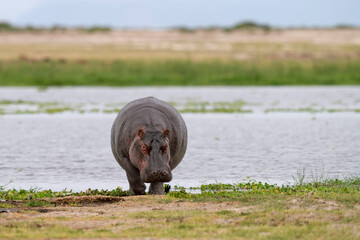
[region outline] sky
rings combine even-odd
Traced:
[[[360,0],[0,0],[0,21],[5,21],[20,26],[31,25],[41,27],[46,27],[57,25],[72,27],[100,25],[110,26],[116,28],[165,28],[182,26],[191,27],[226,26],[230,26],[240,22],[249,20],[278,27],[327,27],[339,24],[346,24],[360,26]]]

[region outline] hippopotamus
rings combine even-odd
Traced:
[[[168,182],[172,180],[172,170],[177,167],[183,158],[187,147],[187,129],[184,121],[180,114],[174,107],[167,103],[154,97],[147,97],[132,101],[125,106],[118,114],[113,124],[111,132],[111,145],[113,154],[116,160],[126,172],[131,194],[140,195],[145,194],[146,188],[145,183],[150,183],[149,194],[164,194],[163,183]]]

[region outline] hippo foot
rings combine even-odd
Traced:
[[[131,196],[132,195],[144,195],[146,194],[145,190],[146,188],[137,189],[133,189],[131,186],[129,190]]]
[[[149,193],[152,194],[159,195],[163,195],[164,193],[163,182],[155,182],[150,184]]]

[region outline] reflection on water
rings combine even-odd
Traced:
[[[325,168],[319,173],[331,177],[351,174],[360,175],[360,114],[349,113],[321,114],[312,115],[307,113],[278,113],[275,114],[183,114],[189,133],[189,143],[187,153],[182,163],[174,170],[172,185],[197,186],[203,183],[221,182],[226,183],[238,182],[247,177],[281,184],[293,182],[292,176],[296,175],[296,170],[305,167],[312,170]],[[12,181],[7,187],[25,188],[34,187],[49,188],[60,190],[65,188],[79,190],[91,187],[108,189],[120,186],[127,189],[128,185],[125,173],[115,161],[110,148],[110,129],[116,114],[68,114],[46,115],[39,114],[35,115],[8,115],[0,116],[0,186]]]

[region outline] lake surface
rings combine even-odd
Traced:
[[[247,109],[258,110],[262,110],[268,108],[319,108],[323,107],[330,108],[360,108],[360,87],[356,86],[318,87],[313,87],[128,87],[124,88],[96,87],[65,87],[42,89],[24,87],[26,88],[0,87],[0,100],[10,100],[14,101],[19,100],[41,102],[55,102],[67,104],[110,105],[123,104],[135,99],[148,96],[153,96],[166,101],[181,104],[190,102],[192,103],[211,102],[226,102],[243,101]]]
[[[247,177],[272,183],[291,184],[298,171],[305,168],[308,178],[329,177],[342,177],[350,175],[360,175],[360,113],[351,112],[319,113],[298,112],[268,113],[254,111],[253,113],[241,114],[212,113],[200,114],[184,113],[183,117],[188,127],[189,137],[188,150],[181,164],[174,170],[171,185],[190,186],[198,186],[204,183],[233,183],[241,181]],[[76,191],[91,188],[110,189],[120,186],[127,190],[128,185],[125,173],[112,156],[110,145],[110,129],[117,114],[87,114],[63,113],[59,114],[0,114],[0,185],[27,189],[31,187],[50,188],[54,190],[71,189]],[[126,102],[141,96],[153,95],[168,101],[229,101],[240,100],[250,103],[249,107],[257,108],[271,105],[277,102],[278,106],[297,108],[312,106],[354,108],[360,108],[360,87],[295,87],[205,88],[53,88],[40,92],[35,88],[0,88],[0,100],[11,100],[97,104]]]

